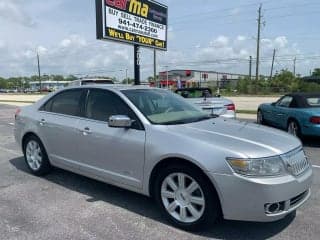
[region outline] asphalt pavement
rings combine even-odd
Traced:
[[[294,214],[289,215],[285,219],[272,223],[258,223],[221,220],[208,231],[193,233],[182,231],[170,226],[160,214],[154,202],[149,198],[62,170],[57,169],[47,176],[41,178],[31,175],[24,162],[21,151],[14,142],[13,133],[13,121],[14,107],[0,105],[0,239],[6,240],[17,239],[86,239],[191,239],[319,239],[320,233],[320,139],[307,139],[304,143],[306,152],[314,167],[314,175],[312,195],[309,201]]]

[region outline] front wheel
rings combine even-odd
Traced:
[[[156,200],[162,211],[169,221],[178,227],[187,230],[198,230],[213,222],[218,218],[220,211],[220,203],[216,193],[211,184],[203,174],[198,170],[194,168],[180,165],[182,166],[170,166],[163,170],[156,179],[155,190],[155,194]]]
[[[257,123],[261,125],[265,124],[264,123],[264,119],[263,114],[261,110],[258,110],[257,115]]]
[[[39,138],[33,135],[27,138],[24,143],[23,149],[24,153],[24,157],[27,165],[31,172],[35,175],[39,176],[44,175],[50,172],[52,168],[51,164],[50,163],[45,149],[42,143]]]

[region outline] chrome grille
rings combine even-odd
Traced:
[[[307,159],[304,153],[302,148],[300,148],[283,155],[282,157],[285,163],[286,167],[289,172],[295,176],[297,176],[301,174],[310,167]]]

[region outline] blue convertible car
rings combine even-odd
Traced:
[[[257,118],[257,122],[260,124],[268,124],[286,130],[290,133],[296,136],[301,137],[305,135],[312,136],[320,136],[320,93],[296,93],[294,94],[289,94],[284,96],[274,103],[268,104],[261,104],[258,109]]]

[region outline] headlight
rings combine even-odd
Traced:
[[[285,173],[285,170],[283,162],[279,155],[276,157],[265,158],[253,159],[243,159],[231,158],[227,158],[227,161],[234,171],[239,174],[247,176],[274,176],[281,175]]]

